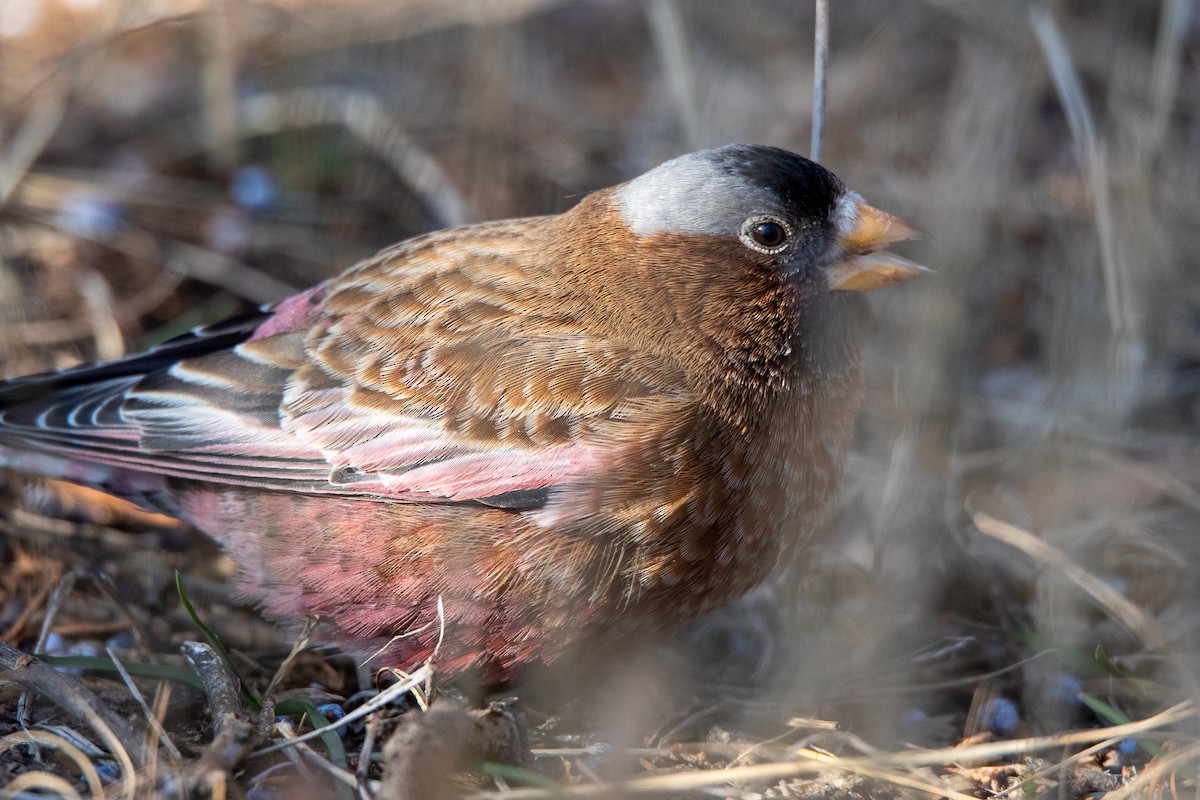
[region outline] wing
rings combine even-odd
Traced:
[[[126,361],[42,380],[49,397],[37,399],[35,382],[0,394],[0,437],[21,447],[131,470],[206,481],[314,493],[334,492],[422,502],[475,502],[515,509],[540,508],[557,487],[588,485],[601,479],[634,443],[627,434],[639,419],[673,420],[687,403],[677,369],[624,345],[590,335],[570,311],[571,304],[522,270],[530,255],[512,222],[477,227],[469,252],[457,244],[454,232],[435,234],[400,245],[335,280],[289,300],[237,328],[203,333]]]

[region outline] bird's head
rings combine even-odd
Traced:
[[[918,231],[895,217],[868,205],[828,170],[799,155],[774,147],[732,144],[675,158],[618,188],[614,194],[622,221],[636,238],[646,243],[678,241],[681,236],[695,243],[727,244],[719,249],[727,260],[740,258],[773,270],[791,281],[836,291],[867,291],[914,279],[926,271],[924,267],[883,250],[888,244],[917,237]]]
[[[675,158],[624,184],[592,194],[545,228],[551,236],[541,254],[575,314],[602,333],[678,364],[699,391],[712,394],[715,402],[745,416],[789,384],[798,373],[815,375],[851,370],[857,362],[850,314],[838,297],[888,286],[921,275],[925,268],[883,250],[889,244],[916,236],[914,228],[864,202],[829,171],[809,160],[779,148],[733,144]]]

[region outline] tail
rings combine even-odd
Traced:
[[[269,314],[269,309],[261,309],[211,326],[197,329],[150,350],[117,361],[86,365],[63,371],[15,378],[0,382],[0,467],[25,473],[64,480],[100,489],[151,509],[172,513],[163,476],[106,463],[105,454],[137,446],[141,432],[124,417],[122,407],[126,394],[147,376],[167,370],[176,362],[224,350],[246,341]]]
[[[233,347],[247,340],[270,314],[270,308],[263,308],[230,318],[214,325],[197,328],[147,351],[109,362],[85,365],[62,371],[23,376],[0,381],[0,414],[22,405],[43,401],[69,389],[92,386],[116,379],[138,378],[169,367],[177,361],[198,357]],[[4,423],[0,417],[0,430]]]

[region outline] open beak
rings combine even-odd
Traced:
[[[883,250],[888,244],[922,237],[919,231],[896,217],[868,205],[859,200],[855,202],[856,217],[852,228],[841,235],[838,243],[847,254],[845,258],[825,268],[830,289],[837,291],[869,291],[906,282],[930,271],[925,267]]]

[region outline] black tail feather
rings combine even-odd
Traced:
[[[263,308],[233,317],[218,323],[191,331],[144,352],[111,362],[84,365],[67,370],[18,377],[0,382],[0,410],[12,408],[31,401],[43,400],[62,390],[123,378],[148,374],[168,367],[176,361],[198,357],[235,346],[247,340],[270,313],[270,308]]]

